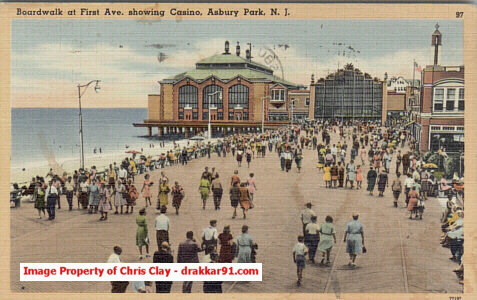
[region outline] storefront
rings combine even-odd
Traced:
[[[447,153],[456,153],[464,151],[464,126],[436,125],[431,125],[430,128],[429,138],[430,150],[432,151],[436,151],[440,148],[444,148]]]

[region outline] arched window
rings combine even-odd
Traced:
[[[194,86],[190,85],[186,85],[179,88],[179,108],[184,108],[185,106],[189,106],[193,108],[198,108],[198,89]]]
[[[210,98],[210,102],[212,107],[216,106],[215,107],[220,109],[223,108],[223,103],[222,99],[223,91],[222,87],[221,87],[217,85],[208,85],[210,86],[206,86],[203,90],[203,109],[208,109],[209,102],[209,98]],[[209,95],[220,91],[220,93],[218,93],[212,96],[209,96]]]
[[[244,85],[238,84],[229,88],[229,108],[233,108],[239,105],[243,108],[248,108],[249,100],[249,88]]]

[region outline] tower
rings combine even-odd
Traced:
[[[434,65],[438,65],[439,50],[439,46],[441,46],[441,42],[442,36],[439,30],[438,31],[439,26],[437,23],[435,26],[436,29],[432,35],[432,39],[431,44],[432,45],[434,49]]]

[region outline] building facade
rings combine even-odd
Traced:
[[[411,128],[411,132],[415,137],[419,144],[419,148],[421,152],[432,151],[436,151],[440,148],[445,148],[446,152],[453,153],[464,152],[464,120],[465,102],[464,79],[464,66],[442,66],[438,64],[438,58],[439,48],[441,44],[441,35],[436,24],[436,29],[432,36],[432,45],[436,48],[434,52],[434,65],[426,66],[422,73],[421,78],[422,84],[420,94],[419,112],[413,112],[412,117],[414,122],[410,124]]]
[[[387,95],[385,82],[371,76],[366,73],[362,73],[359,69],[355,69],[352,64],[347,64],[345,68],[329,75],[325,78],[321,78],[316,82],[312,79],[310,90],[311,108],[310,106],[309,118],[317,120],[338,120],[347,121],[351,120],[378,121],[384,122],[386,119],[386,101]]]
[[[274,75],[272,69],[252,60],[251,46],[246,51],[246,57],[240,56],[240,46],[237,42],[235,54],[230,53],[228,40],[225,44],[224,52],[201,60],[197,62],[194,69],[163,80],[159,82],[161,94],[148,96],[148,119],[144,123],[134,124],[136,126],[149,128],[149,135],[152,127],[157,127],[161,136],[165,127],[179,128],[179,133],[183,132],[187,135],[204,131],[207,127],[210,115],[213,130],[224,131],[236,128],[255,128],[261,125],[262,117],[266,126],[278,126],[277,122],[283,123],[284,119],[272,117],[279,107],[284,106],[287,116],[288,112],[287,106],[289,91],[298,89],[298,85],[287,81]]]
[[[418,80],[404,79],[404,77],[400,76],[396,77],[391,77],[391,78],[387,80],[387,88],[388,94],[390,91],[394,91],[396,93],[406,94],[408,88],[413,87],[417,87],[420,85],[420,81]]]

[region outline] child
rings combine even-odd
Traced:
[[[301,286],[302,274],[303,270],[305,267],[305,256],[308,252],[308,248],[304,245],[304,238],[302,235],[298,236],[298,243],[294,246],[293,253],[293,259],[297,266],[297,275],[298,279],[297,282],[297,286]]]

